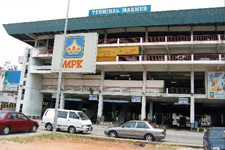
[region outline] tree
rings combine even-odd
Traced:
[[[18,68],[18,66],[13,64],[12,65],[10,61],[6,61],[3,66],[4,67],[0,67],[0,70],[17,70]]]

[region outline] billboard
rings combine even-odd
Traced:
[[[3,83],[3,91],[18,91],[20,78],[21,71],[6,71],[5,73],[5,77]]]
[[[96,57],[97,53],[98,35],[97,33],[81,33],[79,34],[67,34],[66,36],[65,43],[63,43],[63,40],[64,36],[62,35],[56,35],[55,37],[53,55],[51,71],[54,72],[58,72],[60,68],[60,61],[59,61],[63,50],[63,56],[62,72],[79,73],[94,73],[96,69]]]
[[[225,99],[225,72],[209,72],[208,75],[208,98],[211,99]]]
[[[89,10],[89,16],[93,16],[108,15],[118,14],[129,13],[137,13],[150,12],[151,10],[151,5],[142,5],[138,6],[133,6],[125,7],[115,8],[111,8],[99,9]]]
[[[3,91],[3,86],[5,74],[5,71],[0,71],[0,91]]]

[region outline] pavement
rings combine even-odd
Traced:
[[[166,132],[167,132],[167,136],[166,137],[161,143],[165,144],[169,144],[186,146],[190,146],[200,148],[202,148],[203,138],[203,133],[201,133],[193,131],[179,129],[167,129]],[[46,131],[45,127],[41,124],[41,120],[36,120],[38,121],[40,126],[36,133],[24,132],[10,133],[12,134],[6,135],[0,135],[0,139],[3,138],[23,137],[38,135],[46,133],[51,133],[48,131]],[[106,137],[104,134],[104,129],[108,127],[107,125],[95,125],[94,123],[93,128],[94,128],[92,132],[91,133],[83,134],[85,136],[91,136],[104,138]],[[142,140],[137,140],[140,141],[144,141]]]

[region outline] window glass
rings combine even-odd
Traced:
[[[28,120],[28,119],[24,114],[20,113],[19,112],[18,117],[19,119],[24,120]]]
[[[78,117],[76,113],[74,112],[70,112],[69,114],[69,118],[76,119],[78,119]]]
[[[149,127],[146,123],[142,122],[138,122],[137,125],[136,129],[137,128],[149,128]]]
[[[62,111],[58,111],[58,118],[67,118],[67,116],[68,112]]]
[[[6,113],[7,112],[0,112],[0,119],[3,119],[5,117]]]
[[[136,122],[129,122],[124,125],[122,126],[125,128],[135,128]]]
[[[78,114],[82,121],[83,120],[88,120],[89,119],[87,115],[86,117],[86,114],[82,112],[78,112]]]
[[[14,120],[18,119],[17,118],[17,113],[10,113],[7,119]]]
[[[213,130],[210,135],[210,138],[223,138],[223,133],[224,135],[225,130],[221,129],[222,130]]]

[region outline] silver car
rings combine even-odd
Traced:
[[[106,128],[104,132],[107,136],[115,138],[117,137],[121,137],[136,138],[144,139],[147,141],[151,141],[164,139],[166,135],[166,130],[164,129],[156,128],[151,125],[146,121],[142,121],[132,120],[134,121],[130,121],[124,124],[119,127],[112,127]]]

